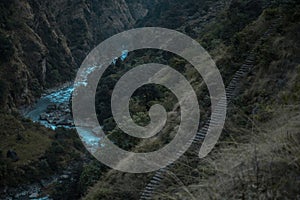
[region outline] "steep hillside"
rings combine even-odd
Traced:
[[[129,174],[110,169],[94,159],[84,148],[75,130],[60,128],[54,131],[25,119],[17,113],[19,107],[31,104],[47,89],[73,80],[77,69],[86,55],[95,45],[114,34],[134,27],[159,26],[178,30],[194,38],[209,51],[221,72],[225,85],[228,85],[237,70],[241,67],[251,51],[254,56],[253,67],[249,74],[238,82],[239,92],[233,99],[228,111],[228,116],[222,137],[212,153],[206,158],[199,161],[196,151],[186,153],[169,170],[159,183],[158,188],[152,188],[152,199],[299,199],[299,125],[300,79],[299,60],[300,50],[299,3],[295,0],[234,0],[230,1],[218,0],[107,0],[0,0],[0,171],[0,199],[34,199],[42,197],[57,199],[139,199],[154,174]],[[167,126],[155,137],[145,140],[130,137],[122,132],[116,125],[111,113],[110,98],[114,85],[126,71],[140,64],[152,62],[158,62],[172,66],[187,78],[197,93],[201,110],[202,121],[208,119],[210,114],[210,103],[206,86],[190,64],[178,57],[161,51],[148,50],[129,53],[124,62],[118,60],[107,70],[99,83],[96,98],[96,109],[99,121],[110,139],[124,149],[139,152],[148,152],[164,146],[173,138],[180,119],[180,109],[176,98],[168,90],[151,85],[136,90],[130,103],[130,113],[137,124],[145,125],[149,122],[148,110],[154,103],[161,103],[168,112]]]
[[[37,192],[41,195],[50,195],[57,198],[67,198],[74,199],[81,195],[81,190],[76,190],[78,185],[74,184],[79,178],[84,163],[89,163],[93,159],[87,154],[74,130],[67,130],[61,129],[54,131],[45,128],[28,120],[23,119],[18,113],[19,108],[33,103],[46,89],[73,80],[78,67],[87,53],[98,43],[114,34],[130,28],[134,26],[135,21],[145,16],[150,5],[148,0],[136,1],[107,1],[78,0],[70,1],[58,0],[52,1],[34,0],[10,1],[0,0],[0,126],[1,130],[0,137],[0,198],[18,198],[25,198]],[[67,172],[72,175],[63,174]],[[60,175],[68,178],[61,178]]]
[[[218,13],[206,23],[202,21],[200,17],[190,21],[186,19],[185,24],[178,24],[174,27],[181,30],[189,24],[199,23],[202,29],[197,31],[192,24],[194,37],[209,50],[221,71],[225,84],[229,83],[235,71],[239,69],[252,48],[255,53],[255,66],[248,76],[242,79],[239,85],[241,92],[233,101],[229,111],[228,117],[222,138],[212,154],[203,160],[198,160],[197,152],[190,152],[183,156],[165,175],[160,185],[149,189],[147,195],[152,192],[153,196],[149,199],[267,199],[293,199],[300,193],[296,190],[299,186],[298,178],[292,178],[299,173],[299,152],[298,122],[299,86],[299,35],[294,33],[299,33],[299,5],[293,1],[272,3],[268,9],[265,1],[249,1],[233,1]],[[145,174],[133,175],[110,170],[107,174],[103,174],[97,184],[91,188],[84,199],[139,199],[153,174]],[[154,149],[169,142],[173,130],[167,129],[166,136],[160,136],[137,146],[134,151]],[[184,14],[167,18],[163,17],[150,21],[150,25],[164,21],[164,26],[169,27],[169,22],[179,16],[187,19]],[[179,115],[170,111],[169,116],[175,121]],[[268,32],[262,42],[260,39],[273,23],[274,27]],[[180,69],[187,67],[185,63],[177,62]],[[150,184],[154,186],[156,179]],[[287,176],[281,178],[283,173]]]
[[[238,34],[239,43],[235,45],[234,52],[240,55],[248,45],[255,45],[256,64],[250,74],[242,83],[241,94],[237,97],[230,108],[223,136],[215,150],[207,158],[200,160],[194,159],[186,155],[172,169],[175,179],[170,174],[165,177],[160,187],[154,194],[152,199],[186,199],[200,199],[299,199],[299,150],[300,146],[299,133],[299,55],[300,51],[299,44],[300,38],[298,33],[300,29],[299,5],[292,4],[282,4],[266,10],[261,16]],[[271,23],[275,24],[275,28],[262,43],[255,42]],[[174,181],[176,178],[181,181]]]
[[[98,1],[84,0],[68,1],[58,0],[52,1],[30,0],[18,1],[16,0],[10,1],[0,0],[1,18],[0,36],[1,48],[1,59],[0,63],[1,67],[0,75],[1,79],[0,87],[3,91],[1,97],[1,108],[14,109],[19,106],[32,103],[36,97],[38,97],[45,88],[53,87],[65,82],[73,80],[77,69],[89,51],[100,42],[114,34],[133,27],[138,19],[143,18],[147,13],[147,7],[149,4],[147,0],[141,1],[121,1],[112,0],[108,1],[96,0]]]

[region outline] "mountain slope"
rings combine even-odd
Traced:
[[[249,76],[241,80],[240,85],[242,93],[234,98],[233,107],[229,111],[228,118],[222,138],[212,154],[199,162],[196,151],[193,155],[189,153],[183,156],[166,176],[162,183],[153,193],[153,199],[242,199],[265,198],[283,198],[292,199],[298,195],[297,191],[298,183],[293,177],[298,171],[299,143],[297,131],[299,125],[295,122],[299,115],[297,111],[299,102],[299,57],[299,35],[294,33],[299,32],[299,14],[297,4],[292,1],[287,4],[272,4],[271,8],[257,7],[256,1],[235,1],[223,10],[214,18],[205,25],[203,30],[197,33],[198,39],[210,51],[217,64],[227,85],[235,71],[239,69],[251,49],[255,51],[257,61]],[[142,192],[149,182],[153,174],[146,174],[132,175],[111,170],[106,174],[104,174],[95,186],[91,187],[84,199],[139,199]],[[169,137],[158,137],[158,142],[154,139],[149,141],[143,148],[150,149],[159,143],[167,144]],[[257,41],[273,22],[276,25],[272,33],[267,36],[263,44]],[[280,132],[284,128],[292,135],[290,139],[285,137],[286,131]],[[287,176],[279,179],[280,174],[286,171]],[[291,117],[295,118],[292,124],[286,122]],[[282,125],[275,126],[276,120],[281,120]],[[281,118],[276,117],[281,111],[285,113]],[[270,162],[274,170],[270,172],[268,168]],[[165,17],[156,21],[164,20],[168,22]],[[185,25],[193,22],[186,20]],[[257,181],[262,185],[256,187]],[[238,21],[239,25],[231,26]],[[270,182],[273,176],[276,179]],[[272,132],[277,133],[272,137]],[[258,172],[259,178],[255,179]]]
[[[100,42],[114,34],[133,27],[136,21],[147,14],[148,6],[147,0],[136,2],[131,1],[127,4],[124,0],[120,1],[112,0],[108,1],[100,0],[87,0],[65,1],[61,0],[49,1],[34,0],[20,1],[15,0],[11,1],[0,0],[1,17],[0,37],[2,57],[0,61],[1,69],[0,74],[1,80],[0,87],[4,91],[2,96],[1,107],[11,110],[22,105],[27,105],[33,102],[35,98],[39,96],[44,89],[58,85],[73,80],[77,69],[89,51]],[[138,9],[139,12],[132,12]]]

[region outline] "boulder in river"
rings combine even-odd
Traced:
[[[46,119],[50,116],[46,113],[42,113],[40,116],[40,120],[48,120]]]
[[[64,110],[68,109],[69,105],[68,107],[68,104],[65,103],[61,103],[58,107],[57,109],[61,111],[65,111]]]
[[[57,105],[55,104],[51,104],[47,106],[47,110],[49,111],[52,111],[57,109]]]

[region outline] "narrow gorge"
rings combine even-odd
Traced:
[[[300,141],[299,132],[300,66],[299,62],[300,44],[300,3],[295,0],[202,0],[51,0],[0,0],[0,188],[0,199],[11,200],[35,199],[40,200],[65,199],[84,199],[88,200],[107,199],[121,200],[152,199],[298,199],[300,182],[299,160]],[[214,149],[204,158],[199,159],[198,154],[210,122],[216,123],[220,118],[211,119],[212,112],[210,94],[204,80],[187,60],[173,53],[152,49],[137,50],[129,52],[122,45],[118,57],[114,59],[99,81],[95,95],[95,110],[98,121],[107,138],[122,149],[136,153],[152,153],[170,143],[175,137],[181,121],[181,109],[177,97],[167,88],[153,84],[145,85],[134,92],[129,103],[129,112],[135,124],[146,127],[152,121],[148,110],[158,103],[165,108],[167,118],[165,126],[157,135],[149,138],[138,138],[127,134],[119,128],[111,109],[111,98],[115,85],[127,72],[138,66],[148,63],[158,63],[170,66],[185,77],[195,92],[199,102],[200,114],[198,133],[192,141],[193,145],[175,161],[155,172],[135,174],[127,173],[112,169],[97,160],[91,153],[102,148],[102,138],[94,132],[83,128],[80,135],[76,131],[72,114],[72,99],[75,77],[86,56],[99,44],[117,33],[141,27],[161,27],[178,31],[194,39],[209,53],[219,71],[227,90],[226,94],[230,104],[226,105],[227,115],[221,136]],[[88,77],[97,66],[91,66],[86,73]]]

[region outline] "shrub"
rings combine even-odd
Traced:
[[[8,91],[7,83],[3,80],[0,80],[0,105],[2,109],[4,104],[5,105],[7,99]]]
[[[268,20],[272,20],[277,14],[278,16],[279,10],[278,8],[269,8],[271,9],[266,9],[264,13],[265,15],[265,19]]]
[[[9,38],[5,36],[6,35],[0,33],[0,56],[1,54],[0,64],[3,63],[8,62],[14,53],[14,50],[13,45]]]
[[[92,161],[91,163],[85,166],[80,176],[79,185],[82,194],[86,193],[87,189],[95,184],[100,178],[104,171],[105,172],[107,169],[107,167],[97,161]]]

